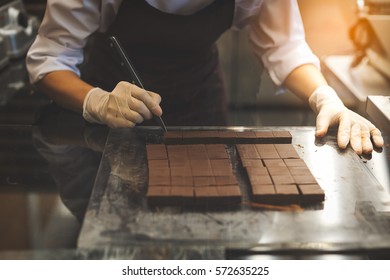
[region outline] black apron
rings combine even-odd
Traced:
[[[81,69],[83,79],[95,86],[111,91],[119,81],[124,80],[130,81],[113,61],[113,55],[109,45],[108,36],[116,36],[122,44],[140,76],[146,89],[160,94],[162,98],[163,119],[168,126],[181,125],[226,125],[226,99],[218,57],[218,52],[215,42],[224,31],[231,27],[235,4],[234,0],[217,0],[206,7],[191,15],[184,16],[165,13],[153,7],[143,0],[123,0],[116,17],[107,32],[94,34],[85,55],[85,62]]]

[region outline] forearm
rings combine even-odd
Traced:
[[[83,109],[83,103],[84,99],[87,93],[94,87],[83,81],[73,72],[64,70],[65,71],[55,71],[48,74],[39,82],[37,83],[37,87],[45,93],[59,105],[66,108],[79,113],[82,113]]]
[[[285,86],[303,100],[307,102],[310,96],[318,87],[324,85],[328,85],[324,77],[320,71],[317,67],[311,64],[305,64],[295,69],[289,74],[284,82],[284,86]]]

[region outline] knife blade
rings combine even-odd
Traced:
[[[128,57],[125,52],[124,49],[119,41],[115,36],[111,36],[110,38],[109,36],[110,43],[110,47],[114,49],[114,53],[116,54],[120,62],[122,69],[124,69],[131,79],[131,82],[141,88],[146,90],[142,82],[140,77],[137,73],[129,58]],[[162,128],[166,133],[167,130],[166,125],[161,117],[153,114],[153,118]]]

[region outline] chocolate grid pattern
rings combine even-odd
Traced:
[[[324,193],[304,161],[300,158],[292,144],[238,144],[236,147],[242,164],[248,176],[251,188],[252,200],[260,203],[277,204],[313,204],[322,202],[324,199]]]
[[[242,195],[236,179],[233,172],[225,146],[221,144],[214,144],[178,145],[150,144],[146,147],[148,165],[148,190],[146,195],[148,204],[152,206],[172,205],[173,206],[201,206],[234,205],[240,203]]]

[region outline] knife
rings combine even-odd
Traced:
[[[141,80],[134,67],[130,61],[118,39],[114,36],[110,36],[112,37],[109,37],[110,43],[110,47],[114,49],[115,53],[118,57],[122,68],[124,68],[131,78],[131,83],[132,83],[145,90],[145,89]],[[160,125],[165,132],[167,132],[167,129],[164,122],[160,116],[153,115],[154,120]]]

